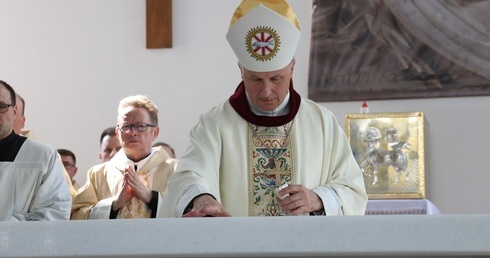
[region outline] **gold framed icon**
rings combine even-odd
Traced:
[[[369,199],[425,199],[424,138],[424,114],[420,112],[407,112],[405,113],[353,113],[345,115],[345,131],[350,143],[354,156],[360,167],[363,174],[366,189]]]

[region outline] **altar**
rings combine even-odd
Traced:
[[[402,256],[406,257],[437,256],[441,257],[452,256],[462,257],[469,256],[490,255],[490,215],[449,215],[427,216],[399,215],[400,216],[381,215],[377,216],[257,217],[148,219],[37,222],[0,222],[0,257],[323,257],[332,256],[355,257]]]

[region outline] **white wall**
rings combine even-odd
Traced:
[[[138,93],[147,95],[159,106],[161,133],[157,140],[168,142],[175,148],[178,158],[184,153],[188,143],[188,132],[197,121],[199,115],[229,97],[240,80],[235,58],[225,39],[231,15],[240,0],[173,0],[173,48],[150,50],[145,49],[145,1],[141,0],[0,0],[0,79],[7,81],[26,99],[27,129],[32,130],[38,139],[59,148],[70,148],[77,155],[79,171],[76,177],[79,182],[85,182],[85,173],[98,159],[100,133],[104,128],[115,124],[117,104],[121,98]],[[455,214],[490,213],[488,199],[490,195],[488,161],[490,102],[488,97],[369,101],[370,112],[396,112],[423,111],[426,117],[426,180],[427,196],[442,212]],[[297,63],[295,75],[295,87],[301,95],[307,96],[308,69],[311,20],[311,0],[289,0],[298,15],[303,29],[303,34],[297,53]],[[345,113],[359,112],[360,102],[332,102],[323,104],[333,111],[343,126]]]

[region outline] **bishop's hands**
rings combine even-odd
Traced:
[[[207,194],[205,194],[195,198],[193,202],[193,208],[188,212],[181,216],[184,218],[189,217],[232,217],[231,216],[220,203],[211,196]]]
[[[289,212],[289,214],[294,216],[306,213],[323,210],[323,204],[319,196],[313,191],[307,188],[302,185],[291,185],[282,189],[277,193],[281,196],[290,195],[281,200],[278,196],[276,199],[283,211]]]
[[[143,183],[139,178],[132,166],[128,166],[125,170],[124,179],[122,186],[118,194],[116,199],[113,203],[113,210],[117,211],[124,206],[135,196],[139,198],[146,203],[150,203],[152,196],[152,192],[146,188],[146,187]]]
[[[317,211],[323,210],[323,203],[319,196],[313,191],[301,185],[293,185],[284,188],[278,192],[280,196],[289,195],[282,200],[278,197],[277,200],[282,209],[289,212],[289,214],[294,216]],[[229,217],[231,216],[219,202],[210,195],[205,194],[195,198],[193,202],[193,208],[182,216],[183,218],[188,217],[204,217],[208,216],[217,217]]]

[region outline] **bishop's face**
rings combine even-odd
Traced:
[[[243,81],[248,94],[253,104],[262,111],[271,111],[276,109],[285,99],[289,91],[290,81],[291,81],[294,69],[295,61],[293,60],[289,65],[282,69],[270,72],[256,72],[250,71],[240,66]]]
[[[139,161],[141,160],[150,154],[152,147],[152,143],[158,135],[159,131],[159,127],[151,122],[149,112],[143,108],[131,106],[121,110],[118,119],[118,128],[116,132],[123,149],[128,158],[134,161]],[[144,124],[154,125],[154,127],[148,126],[145,131],[138,130],[136,129]],[[124,132],[119,129],[129,125],[129,130]]]

